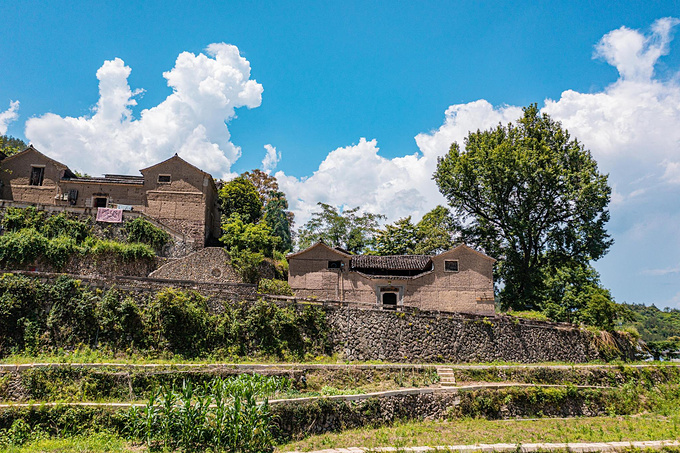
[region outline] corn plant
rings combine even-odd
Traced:
[[[131,437],[144,441],[149,448],[180,449],[187,451],[208,449],[242,453],[273,452],[273,437],[271,431],[272,418],[267,399],[278,392],[288,390],[292,384],[287,379],[257,375],[242,375],[231,378],[217,378],[201,386],[195,386],[190,382],[183,382],[181,389],[166,388],[153,392],[144,409],[132,408],[128,415],[127,426]]]

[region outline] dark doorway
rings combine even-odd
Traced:
[[[396,310],[397,302],[397,294],[393,293],[383,293],[382,296],[383,309],[388,310]]]
[[[107,206],[107,198],[103,197],[97,197],[95,198],[94,199],[94,207],[97,208],[101,207],[104,208]]]

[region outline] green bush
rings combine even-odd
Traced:
[[[253,252],[247,249],[241,250],[235,248],[229,249],[230,262],[233,267],[240,273],[244,281],[248,283],[256,283],[259,278],[259,269],[265,258],[263,254],[258,252]]]
[[[156,335],[157,343],[172,351],[188,357],[195,357],[206,353],[210,345],[214,330],[214,317],[208,313],[207,299],[195,292],[184,292],[172,289],[167,289],[157,293],[151,308],[152,325]]]
[[[45,211],[39,211],[34,207],[20,208],[12,207],[8,207],[2,221],[2,226],[4,230],[11,231],[18,231],[27,228],[33,228],[37,230],[43,226],[45,222]]]
[[[263,294],[279,295],[290,296],[294,296],[291,288],[287,281],[274,279],[261,279],[258,283],[258,293]]]
[[[12,231],[0,236],[0,262],[5,266],[12,263],[25,264],[33,262],[39,257],[44,255],[48,245],[48,240],[36,230],[33,228],[28,228],[17,231]]]
[[[129,244],[112,240],[100,239],[89,237],[84,244],[86,251],[96,256],[111,255],[117,256],[127,262],[136,260],[151,259],[155,258],[155,252],[149,245],[141,243],[135,243]]]
[[[127,240],[131,243],[141,243],[149,245],[158,251],[171,240],[170,235],[165,231],[155,226],[150,222],[140,217],[134,219],[125,223],[125,229],[127,233]]]

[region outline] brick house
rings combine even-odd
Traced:
[[[98,207],[111,207],[144,214],[192,239],[197,246],[201,246],[220,235],[220,218],[216,185],[211,175],[188,163],[177,155],[150,167],[140,170],[141,176],[107,174],[102,177],[81,177],[76,175],[64,164],[50,158],[30,146],[22,152],[3,159],[0,163],[0,195],[2,199],[24,204],[35,204],[94,213]]]
[[[341,249],[332,248],[320,242],[304,250],[288,255],[289,267],[289,284],[298,297],[315,297],[319,299],[349,301],[380,305],[383,309],[396,309],[400,306],[408,306],[426,310],[432,310],[473,313],[491,315],[495,314],[493,280],[493,267],[494,259],[463,244],[435,256],[417,255],[384,256],[352,255]]]

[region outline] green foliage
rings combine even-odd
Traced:
[[[8,207],[5,212],[2,222],[3,230],[10,231],[18,231],[27,228],[32,228],[38,230],[45,222],[45,211],[39,211],[34,207],[20,208],[12,207]]]
[[[455,142],[446,156],[440,160],[434,178],[440,190],[453,208],[464,240],[482,249],[499,260],[497,268],[497,282],[501,283],[500,298],[503,307],[521,310],[537,308],[544,288],[544,276],[566,264],[584,265],[603,256],[612,243],[605,229],[609,216],[607,209],[611,192],[606,175],[599,173],[596,162],[588,151],[546,114],[541,115],[535,104],[524,109],[524,115],[516,124],[500,125],[492,130],[471,132],[465,140],[465,152]]]
[[[46,323],[52,342],[56,347],[61,348],[82,344],[93,345],[99,329],[96,314],[97,299],[94,293],[82,287],[80,281],[71,279],[65,276],[60,276],[53,285],[49,286],[51,306]]]
[[[131,350],[143,348],[146,344],[142,311],[137,302],[131,297],[122,297],[115,288],[106,292],[101,298],[97,307],[97,317],[99,321],[99,341],[108,345],[114,350]]]
[[[231,254],[234,250],[238,252],[248,251],[252,253],[261,253],[263,256],[272,257],[274,250],[280,242],[280,238],[273,236],[270,228],[266,223],[262,222],[256,224],[244,222],[239,215],[235,214],[230,217],[225,219],[222,224],[223,235],[221,241]]]
[[[239,272],[246,283],[257,283],[259,279],[259,274],[260,266],[264,263],[265,259],[264,254],[257,252],[252,252],[246,249],[242,250],[236,248],[229,250],[230,260],[230,264]]]
[[[11,263],[26,264],[34,261],[45,253],[49,240],[32,228],[28,228],[14,232],[8,232],[0,237],[0,262],[4,265]]]
[[[414,254],[437,254],[451,249],[455,244],[454,238],[457,233],[457,227],[449,209],[443,206],[439,205],[423,216],[421,220],[417,225],[417,230],[418,240],[413,251]]]
[[[4,153],[8,157],[18,153],[22,151],[27,148],[27,144],[22,140],[11,136],[5,135],[0,135],[0,152]]]
[[[228,218],[237,213],[245,223],[254,223],[258,222],[261,216],[263,205],[262,200],[256,188],[250,180],[242,176],[240,176],[222,185],[218,194],[224,216]]]
[[[374,239],[374,249],[369,253],[379,255],[401,255],[412,254],[421,255],[436,254],[448,250],[454,246],[454,236],[456,228],[450,213],[448,209],[442,206],[438,206],[426,214],[415,226],[411,221],[411,217],[402,218],[391,225],[386,225],[384,229],[380,230]]]
[[[394,224],[385,226],[385,228],[379,231],[374,240],[374,249],[372,253],[379,255],[399,255],[414,254],[419,240],[417,227],[411,221],[411,217],[410,216],[397,220]]]
[[[170,235],[165,231],[157,227],[147,220],[141,217],[138,217],[125,223],[125,229],[127,232],[127,240],[131,243],[143,243],[149,245],[158,251],[171,240]]]
[[[146,259],[153,259],[155,256],[155,251],[149,245],[141,243],[124,243],[112,240],[94,238],[88,237],[83,245],[84,253],[89,253],[96,256],[111,255],[116,256],[127,262]]]
[[[515,311],[511,310],[506,313],[507,315],[512,316],[517,318],[533,320],[542,321],[549,321],[550,319],[544,313],[537,311]]]
[[[208,313],[206,298],[195,292],[186,293],[172,289],[167,289],[157,293],[150,310],[151,324],[154,331],[155,343],[160,345],[165,349],[174,351],[186,357],[196,357],[205,352],[210,344],[215,321],[213,316]]]
[[[90,221],[80,220],[65,212],[49,216],[33,207],[21,208],[9,207],[1,223],[5,232],[0,238],[0,264],[5,266],[17,264],[22,265],[32,263],[39,259],[43,258],[58,269],[66,265],[72,256],[89,254],[97,256],[113,255],[125,261],[153,259],[156,253],[149,245],[140,243],[124,243],[92,237],[92,226]],[[152,238],[158,238],[166,233],[161,231],[159,234],[147,229]],[[153,229],[153,225],[148,225]]]
[[[543,280],[544,288],[541,294],[537,308],[554,321],[580,323],[593,326],[610,331],[617,327],[617,321],[622,321],[630,317],[630,311],[623,306],[614,302],[609,291],[601,286],[598,274],[590,264],[573,264],[552,269],[544,275]]]
[[[209,312],[206,298],[194,292],[186,292],[170,289],[157,293],[153,298],[136,300],[114,288],[104,293],[92,291],[75,280],[62,276],[52,284],[42,283],[38,280],[11,274],[0,275],[0,357],[24,351],[32,354],[89,348],[128,354],[134,351],[153,354],[167,353],[190,357],[205,357],[212,354],[218,357],[239,357],[263,355],[301,359],[308,355],[316,356],[330,353],[329,329],[323,310],[313,307],[280,306],[264,301],[225,304],[220,315]],[[285,287],[284,283],[273,283],[283,292]]]
[[[276,249],[282,251],[288,251],[292,250],[292,241],[290,219],[290,213],[288,210],[288,203],[283,192],[270,192],[268,201],[265,206],[263,219],[271,230],[271,234],[279,239]]]
[[[272,418],[267,399],[271,395],[290,386],[289,381],[274,377],[265,377],[258,375],[242,375],[234,378],[216,379],[204,386],[195,387],[189,382],[185,382],[180,389],[163,389],[157,394],[153,394],[144,409],[132,408],[128,414],[128,431],[134,437],[144,440],[149,448],[162,446],[166,449],[175,449],[180,448],[186,451],[198,450],[203,451],[207,449],[249,453],[272,452],[274,442],[271,430]]]
[[[642,339],[647,342],[660,341],[664,341],[672,337],[680,337],[680,310],[675,308],[668,307],[661,310],[654,305],[648,306],[641,304],[624,304],[632,313],[632,317],[626,325],[633,327],[640,333]]]
[[[317,242],[323,242],[332,247],[340,247],[352,253],[361,253],[370,249],[374,237],[378,232],[378,222],[385,216],[370,213],[358,214],[359,207],[344,210],[340,212],[333,206],[323,203],[317,203],[321,208],[320,212],[313,213],[311,218],[300,230],[298,234],[298,248],[303,249],[308,247]]]
[[[261,279],[258,283],[258,293],[263,294],[279,295],[288,296],[294,296],[291,288],[287,281],[283,280],[271,279]]]

